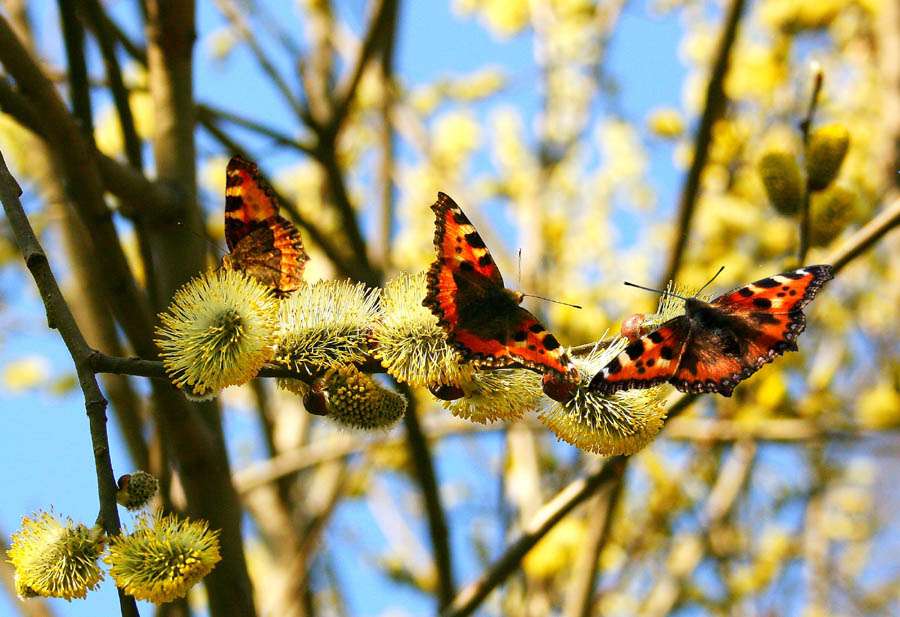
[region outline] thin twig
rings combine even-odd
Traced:
[[[241,38],[247,45],[262,70],[271,80],[273,84],[289,107],[294,111],[298,118],[303,119],[307,117],[307,111],[296,97],[284,78],[259,44],[248,27],[240,10],[229,0],[215,0],[217,5],[224,16],[232,25]]]
[[[314,145],[302,142],[288,136],[275,129],[253,120],[225,110],[207,103],[197,103],[196,108],[196,117],[205,127],[208,119],[223,120],[270,138],[277,144],[295,149],[307,155],[313,155]]]
[[[807,173],[807,180],[802,201],[799,234],[800,238],[797,261],[799,266],[803,267],[810,244],[810,203],[812,191]],[[823,83],[823,72],[820,66],[816,65],[813,81],[813,86],[805,118],[800,123],[804,151],[808,151],[809,136]]]
[[[712,129],[715,122],[725,111],[726,99],[723,84],[729,65],[731,51],[735,41],[739,21],[745,4],[745,0],[732,0],[721,35],[706,94],[706,100],[695,140],[693,160],[681,194],[675,240],[666,271],[658,287],[664,289],[670,280],[674,280],[680,268],[687,243],[700,186],[701,175],[707,161],[712,138]]]
[[[89,419],[91,440],[97,478],[100,507],[104,529],[109,536],[118,535],[120,526],[116,501],[117,487],[110,457],[108,436],[106,430],[106,403],[90,365],[91,349],[85,341],[52,273],[46,256],[30,224],[19,200],[21,190],[7,168],[3,156],[0,152],[0,199],[9,225],[13,232],[26,264],[37,285],[46,310],[49,326],[59,332],[73,360],[81,388],[84,395],[86,411]],[[118,589],[122,617],[138,616],[138,612],[134,598],[125,594],[123,590]]]

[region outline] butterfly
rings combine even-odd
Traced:
[[[225,236],[230,253],[223,258],[223,266],[234,270],[243,271],[282,295],[298,289],[302,282],[302,274],[308,256],[304,249],[300,233],[292,223],[280,216],[277,197],[261,177],[256,164],[239,156],[234,156],[227,165],[226,174]]]
[[[427,293],[423,303],[436,316],[450,343],[465,359],[479,366],[492,367],[522,366],[544,372],[552,371],[569,381],[581,379],[558,340],[542,326],[530,312],[519,306],[524,294],[505,288],[502,277],[482,238],[456,203],[444,193],[438,193],[438,199],[431,207],[436,214],[435,248],[437,255],[427,274]]]
[[[683,393],[715,392],[730,397],[735,386],[785,351],[797,351],[796,339],[805,328],[806,318],[802,310],[814,297],[823,284],[833,278],[830,265],[814,265],[768,277],[735,289],[706,303],[696,298],[685,299],[685,314],[669,320],[653,331],[633,341],[593,377],[588,389],[606,395],[622,390],[651,387],[668,381]]]

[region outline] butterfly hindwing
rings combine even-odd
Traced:
[[[280,293],[285,293],[296,290],[301,285],[303,269],[308,257],[304,249],[299,230],[291,223],[278,214],[278,201],[270,187],[262,180],[256,164],[236,155],[229,161],[226,171],[225,235],[230,254],[226,256],[225,262],[228,267],[245,272]]]
[[[652,332],[631,342],[624,350],[597,373],[590,382],[589,389],[608,395],[621,390],[652,387],[668,381],[674,374],[691,336],[691,324],[686,316],[680,316],[670,320]]]
[[[437,201],[431,206],[437,216],[434,243],[437,257],[430,267],[427,276],[427,294],[423,302],[437,317],[450,343],[465,359],[478,365],[492,367],[523,366],[539,370],[554,370],[574,378],[575,373],[561,345],[536,319],[531,313],[519,306],[523,295],[504,287],[502,276],[482,239],[469,220],[456,203],[444,193],[439,193]]]

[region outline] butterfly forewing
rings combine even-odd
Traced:
[[[423,303],[436,315],[450,342],[466,359],[482,366],[499,367],[520,365],[539,370],[551,369],[571,376],[576,374],[561,345],[528,311],[520,307],[521,294],[504,288],[502,277],[484,242],[468,218],[449,196],[441,192],[432,208],[436,214],[436,229],[434,237],[436,260],[431,264],[427,276],[428,291]]]
[[[824,283],[832,279],[831,266],[825,265],[814,265],[768,277],[738,288],[713,300],[711,304],[725,308],[730,311],[761,311],[767,313],[788,313],[800,310],[810,302]]]
[[[651,387],[668,381],[674,374],[690,337],[691,324],[686,316],[680,316],[668,321],[654,331],[630,343],[623,351],[596,374],[588,388],[608,395],[620,390]]]

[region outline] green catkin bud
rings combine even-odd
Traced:
[[[785,216],[792,216],[798,213],[802,207],[804,190],[800,169],[794,156],[787,151],[768,151],[758,162],[758,170],[771,204],[781,214]]]
[[[826,188],[837,176],[848,149],[849,143],[849,134],[846,128],[840,124],[831,124],[820,127],[810,135],[806,156],[806,164],[809,188],[813,191],[820,191]]]
[[[329,410],[328,416],[337,423],[350,428],[367,430],[388,428],[398,421],[406,411],[407,401],[403,396],[385,388],[373,380],[368,374],[359,372],[355,366],[347,365],[329,371],[323,379],[324,389],[328,396]]]
[[[833,187],[824,192],[813,195],[810,207],[810,243],[814,246],[826,246],[841,234],[854,217],[856,206],[856,197],[854,193],[841,187]]]
[[[151,474],[140,470],[130,474],[126,474],[120,477],[118,481],[118,488],[116,499],[118,503],[129,510],[136,510],[141,508],[148,504],[152,498],[156,495],[159,485],[157,479]]]

